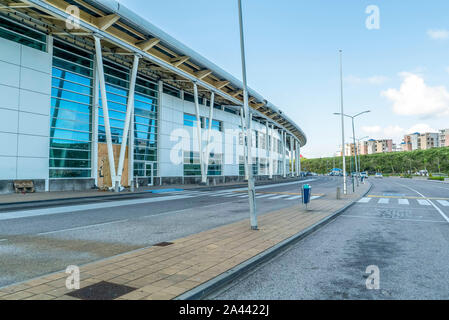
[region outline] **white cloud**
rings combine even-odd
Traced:
[[[361,128],[364,133],[369,135],[372,139],[392,139],[396,143],[400,143],[405,135],[417,132],[421,133],[434,132],[439,132],[427,124],[423,123],[419,123],[414,125],[407,129],[405,129],[397,125],[392,125],[384,127],[378,126],[365,126]]]
[[[449,115],[449,93],[444,86],[429,87],[421,76],[411,73],[399,73],[403,80],[399,90],[391,88],[381,92],[381,95],[385,97],[393,103],[393,110],[396,114],[403,115],[423,115],[428,116]]]
[[[382,131],[382,127],[378,126],[363,126],[362,129],[365,133],[372,134],[376,134],[381,132]]]
[[[428,30],[427,33],[430,38],[435,40],[439,40],[448,39],[449,37],[449,31],[444,29],[437,29],[433,30]]]
[[[379,75],[375,75],[370,77],[362,78],[354,75],[350,75],[345,78],[345,80],[349,83],[355,85],[361,84],[380,85],[388,81],[390,79],[387,77]]]
[[[421,123],[413,126],[407,130],[406,129],[406,134],[409,134],[417,132],[422,133],[426,133],[430,132],[431,133],[435,133],[439,131],[437,130],[436,130],[428,125],[428,124]]]

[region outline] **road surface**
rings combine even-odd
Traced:
[[[374,184],[368,196],[348,209],[338,218],[246,276],[234,282],[229,287],[214,295],[215,299],[449,299],[449,185],[436,182],[422,181],[394,178],[370,179]],[[366,283],[369,275],[366,271],[368,266],[376,266],[379,271],[379,289],[367,289]],[[370,275],[369,285],[375,284]]]
[[[26,204],[11,206],[0,206],[0,287],[65,269],[68,265],[80,265],[137,249],[150,246],[160,242],[173,240],[220,226],[249,218],[247,193],[243,190],[212,188],[208,190],[188,190],[181,192],[124,196],[112,199],[69,200],[38,204]],[[299,193],[301,182],[296,182],[257,187],[257,209],[259,215],[299,203],[299,196],[278,194],[282,192]],[[306,178],[312,186],[314,193],[321,192],[334,191],[338,182],[337,178],[326,177]]]

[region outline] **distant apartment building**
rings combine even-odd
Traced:
[[[355,145],[352,143],[348,144],[345,144],[345,155],[348,156],[354,156],[355,154]]]
[[[425,133],[420,135],[421,143],[421,149],[424,150],[435,148],[439,147],[439,133]]]
[[[443,129],[439,131],[439,146],[442,147],[449,147],[449,129]]]
[[[360,141],[358,144],[358,153],[361,155],[367,155],[368,153],[368,141]]]
[[[440,130],[440,133],[424,133],[422,134],[417,132],[412,134],[406,135],[404,136],[403,143],[401,144],[403,152],[404,151],[425,150],[440,147],[442,138],[445,142],[446,140],[445,133],[449,134],[449,130]],[[442,137],[442,131],[444,137]]]
[[[376,152],[374,153],[385,153],[392,152],[393,150],[393,143],[392,139],[383,139],[381,140],[376,140]]]
[[[368,154],[375,154],[377,150],[376,144],[376,140],[372,139],[371,139],[367,141],[367,150]]]

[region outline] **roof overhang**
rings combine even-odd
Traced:
[[[204,91],[213,92],[221,98],[221,103],[232,105],[238,110],[243,103],[243,83],[211,62],[127,8],[115,0],[22,0],[21,2],[9,0],[0,0],[4,6],[0,9],[21,12],[47,24],[47,31],[57,36],[64,35],[81,38],[91,38],[94,34],[101,37],[104,53],[111,55],[129,55],[138,54],[149,64],[147,67],[158,74],[162,81],[172,84],[183,85],[185,90],[189,90],[188,86],[194,81]],[[300,127],[269,101],[265,100],[260,94],[249,88],[249,105],[253,114],[272,123],[277,127],[286,131],[297,138],[302,146],[306,145],[307,139]],[[67,9],[71,5],[77,5],[80,10],[79,30],[67,30],[66,22],[71,16]]]

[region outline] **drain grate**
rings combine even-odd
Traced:
[[[84,300],[113,300],[124,295],[138,289],[122,285],[103,281],[93,285],[71,292],[66,295]]]
[[[163,247],[168,246],[173,244],[173,242],[161,242],[154,245],[155,246]]]

